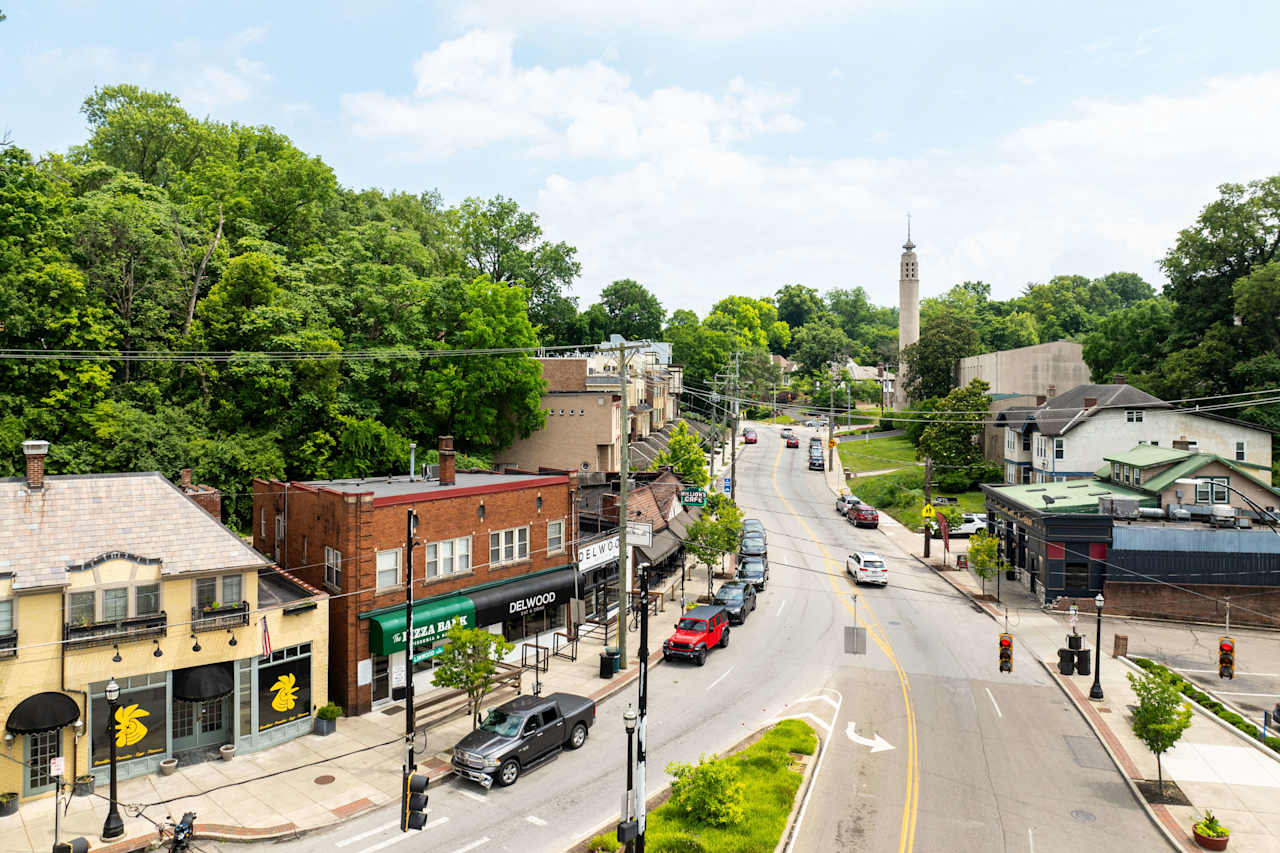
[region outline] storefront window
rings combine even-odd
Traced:
[[[239,735],[244,736],[252,735],[252,701],[253,697],[252,682],[252,659],[246,659],[238,662],[239,675],[238,698]]]
[[[565,608],[561,605],[552,605],[514,616],[503,623],[503,637],[510,642],[517,642],[523,640],[533,640],[538,634],[563,628],[565,624]]]
[[[28,793],[34,793],[52,786],[54,781],[50,773],[50,760],[61,755],[61,739],[62,729],[28,735],[29,752],[28,759]]]

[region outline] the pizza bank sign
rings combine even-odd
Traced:
[[[474,617],[469,614],[460,614],[449,619],[419,624],[415,621],[413,632],[415,646],[424,641],[429,642],[444,637],[448,630],[457,624],[465,628],[473,627]],[[406,632],[402,630],[393,634],[392,641],[394,645],[405,645]]]

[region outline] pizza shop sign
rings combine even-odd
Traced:
[[[456,624],[466,628],[474,627],[473,620],[469,615],[464,613],[446,619],[420,624],[415,620],[413,636],[415,646],[442,638]],[[393,644],[403,647],[405,643],[405,631],[401,630],[394,633],[392,637]]]

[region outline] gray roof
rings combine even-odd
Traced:
[[[482,472],[478,473],[458,472],[453,485],[441,485],[437,479],[427,480],[420,477],[410,480],[407,474],[374,478],[358,478],[306,481],[303,485],[328,489],[351,494],[372,493],[375,498],[421,494],[494,485],[510,485],[517,488],[520,484],[549,477],[563,477],[563,474],[523,474]]]
[[[1014,429],[1020,433],[1026,432],[1029,427],[1034,424],[1037,407],[1033,406],[1011,406],[997,414],[994,425],[998,427],[1003,426]]]
[[[1129,384],[1082,384],[1048,400],[1036,409],[1035,420],[1039,431],[1046,436],[1063,435],[1086,418],[1101,410],[1119,408],[1173,408],[1170,404]],[[1096,398],[1097,402],[1093,408],[1085,409],[1085,398]]]
[[[270,562],[220,523],[159,473],[128,473],[122,474],[47,476],[42,489],[30,491],[24,478],[0,479],[0,572],[12,572],[15,590],[66,584],[67,569],[118,553],[160,563],[162,575],[269,566]]]

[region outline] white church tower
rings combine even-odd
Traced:
[[[899,304],[899,355],[908,346],[919,341],[919,283],[917,257],[914,251],[916,245],[911,241],[910,218],[908,214],[908,233],[900,261]],[[900,411],[907,408],[906,386],[907,382],[906,369],[900,358],[895,384],[894,408]]]

